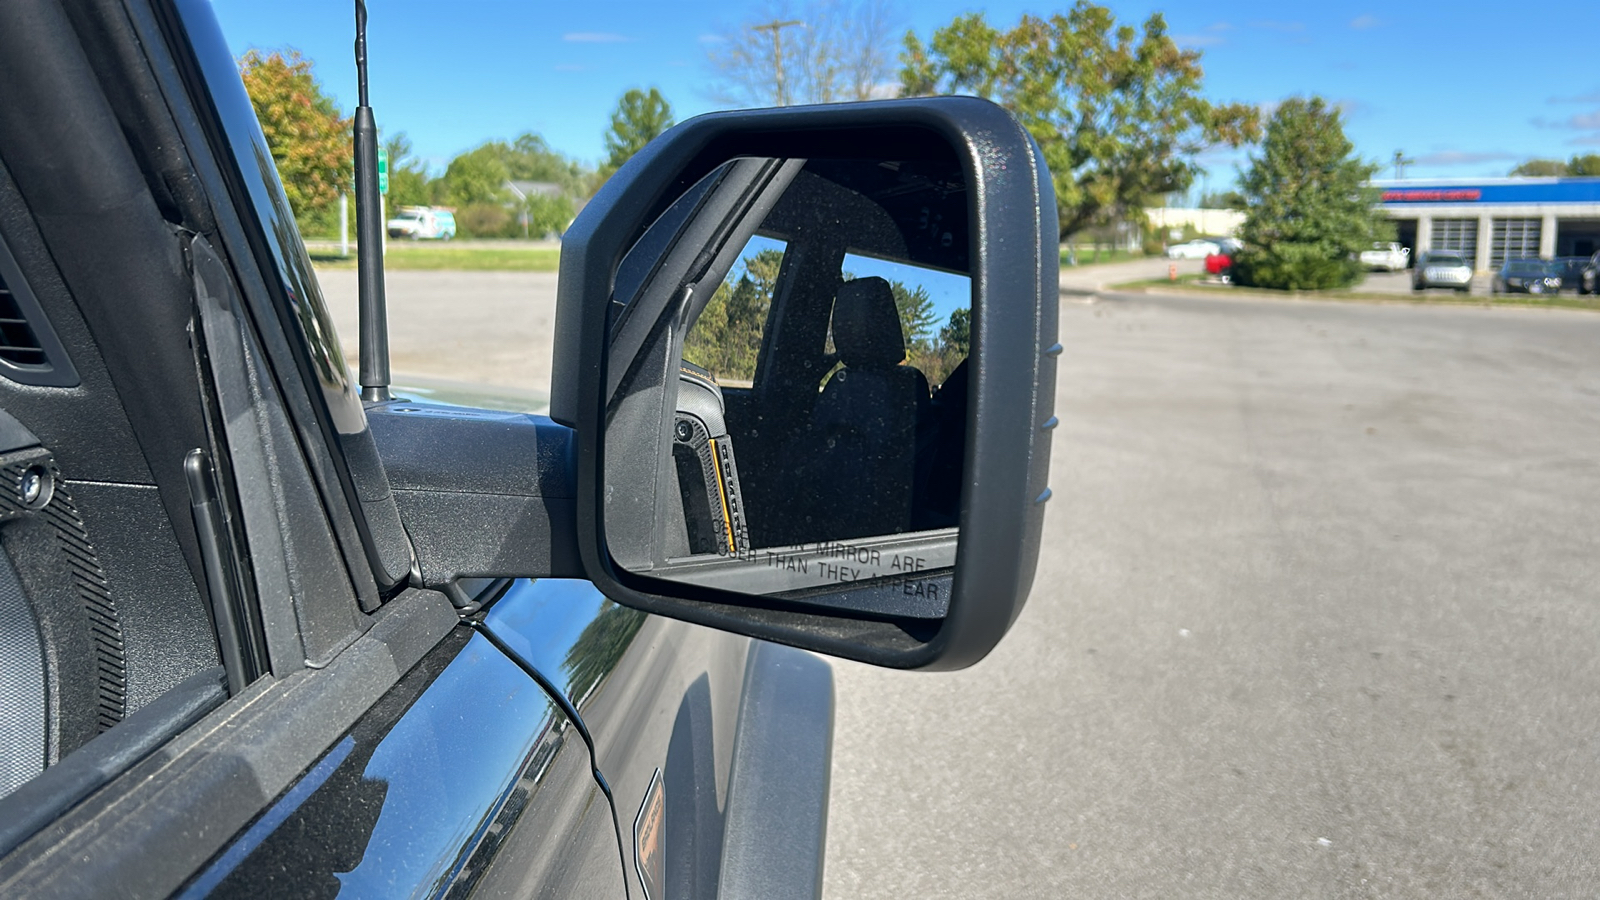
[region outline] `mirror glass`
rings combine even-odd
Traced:
[[[955,559],[967,420],[967,371],[972,303],[968,190],[960,165],[949,159],[737,159],[697,182],[648,228],[618,269],[612,308],[604,466],[607,546],[618,566],[635,573],[747,593],[912,618],[943,617]]]

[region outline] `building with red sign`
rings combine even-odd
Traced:
[[[1589,256],[1600,249],[1600,178],[1577,177],[1569,178],[1502,178],[1459,180],[1419,179],[1373,181],[1373,186],[1380,189],[1382,208],[1396,222],[1399,242],[1412,250],[1412,259],[1423,250],[1450,250],[1462,253],[1480,273],[1497,269],[1505,260],[1523,257]]]

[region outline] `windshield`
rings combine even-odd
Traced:
[[[1536,260],[1520,260],[1507,263],[1506,270],[1513,274],[1542,274],[1548,271],[1550,267],[1546,263]]]
[[[1464,259],[1458,255],[1442,254],[1431,254],[1426,259],[1426,263],[1430,265],[1447,266],[1460,266],[1465,265]]]

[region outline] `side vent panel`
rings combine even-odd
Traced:
[[[79,383],[78,375],[34,296],[24,280],[12,254],[4,244],[0,242],[0,376],[24,384],[40,386],[71,387]]]

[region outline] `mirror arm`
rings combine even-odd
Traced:
[[[585,577],[576,542],[575,432],[543,416],[396,400],[367,408],[368,422],[390,480],[404,526],[411,539],[424,585],[448,593],[457,579],[480,577]]]

